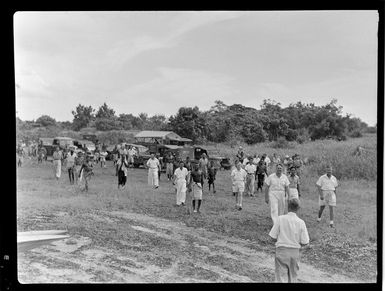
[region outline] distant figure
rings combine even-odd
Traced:
[[[186,166],[187,170],[191,172],[193,169],[192,164],[190,159],[191,158],[187,156],[186,159],[185,164],[185,168]]]
[[[286,175],[282,173],[283,168],[282,164],[277,164],[276,169],[276,173],[269,175],[265,182],[266,186],[265,191],[265,203],[270,204],[271,216],[274,224],[276,223],[279,215],[283,215],[285,211],[285,201],[289,191],[288,188],[290,183]]]
[[[359,156],[363,154],[365,150],[363,147],[359,146],[358,145],[356,149],[353,153],[354,156]]]
[[[158,172],[158,180],[160,181],[161,174],[161,170],[163,167],[163,157],[160,156],[160,153],[156,153],[156,158],[158,159],[160,166],[160,168]]]
[[[263,188],[265,176],[267,176],[267,167],[264,156],[262,156],[258,163],[256,172],[257,182],[257,193],[259,190],[263,191]]]
[[[22,166],[23,160],[23,151],[21,147],[20,146],[17,150],[17,166],[20,167]]]
[[[75,160],[77,156],[77,155],[74,150],[75,150],[75,146],[72,146],[71,144],[69,152],[67,153],[66,160],[66,167],[68,172],[70,184],[73,185],[75,182]]]
[[[61,150],[60,152],[58,145],[55,149],[55,151],[53,153],[53,165],[56,179],[59,180],[59,179],[61,175],[61,165],[62,155]]]
[[[192,201],[193,211],[194,213],[198,212],[199,214],[203,196],[203,176],[198,164],[195,164],[193,170],[191,171],[189,185],[189,189],[191,189],[193,198]]]
[[[267,154],[265,154],[267,153],[263,154],[263,156],[265,159],[266,165],[268,169],[270,169],[270,165],[271,161]]]
[[[269,234],[276,241],[275,266],[275,282],[284,282],[284,276],[288,283],[296,283],[298,274],[299,267],[298,263],[300,259],[300,253],[299,251],[301,247],[307,245],[309,242],[309,237],[305,222],[297,216],[297,212],[300,207],[298,199],[291,199],[288,203],[288,214],[279,216],[276,222],[273,226]]]
[[[295,154],[293,157],[293,159],[292,166],[296,168],[296,174],[300,177],[303,164],[303,162],[298,154]]]
[[[93,170],[93,161],[92,161],[94,157],[93,155],[87,155],[82,166],[80,170],[79,177],[83,176],[83,177],[85,185],[84,191],[88,192],[88,183],[92,176],[94,175]]]
[[[127,170],[129,166],[125,155],[121,155],[120,159],[117,161],[118,177],[118,189],[124,189],[127,179]]]
[[[242,210],[242,206],[243,194],[245,189],[245,185],[247,173],[246,172],[242,167],[241,161],[237,161],[236,164],[236,168],[232,170],[231,174],[232,188],[233,195],[235,196],[236,202],[236,207],[238,210]]]
[[[288,175],[288,179],[290,183],[289,186],[289,196],[288,198],[289,200],[294,198],[299,199],[300,196],[301,198],[300,189],[300,179],[298,175],[296,173],[296,167],[292,166],[290,169],[290,174]]]
[[[208,165],[209,161],[206,154],[204,153],[203,153],[199,161],[199,165],[201,172],[202,170],[203,178],[206,179],[207,179],[207,173]]]
[[[236,158],[241,162],[239,163],[243,163],[244,157],[245,159],[245,154],[243,150],[242,146],[239,146],[238,153],[237,151]]]
[[[165,158],[166,170],[166,175],[169,182],[172,179],[174,167],[174,159],[175,159],[172,153],[173,152],[168,152],[168,153]]]
[[[133,168],[134,166],[134,159],[136,155],[137,157],[137,152],[135,148],[136,147],[134,147],[130,145],[129,144],[128,152],[127,150],[128,156],[128,163],[130,168]]]
[[[333,223],[334,215],[334,207],[336,207],[336,190],[338,186],[338,182],[335,176],[332,175],[333,168],[329,164],[326,169],[326,173],[320,177],[316,183],[318,189],[319,195],[319,205],[320,207],[317,220],[319,222],[321,221],[321,217],[326,205],[329,205],[330,215],[330,227],[334,227],[334,221]]]
[[[78,186],[79,184],[82,180],[82,176],[83,175],[79,176],[80,172],[80,170],[85,160],[84,153],[83,151],[79,151],[77,154],[77,156],[75,159],[75,164],[74,171],[76,183]]]
[[[210,161],[208,169],[208,183],[209,193],[210,191],[211,185],[213,189],[213,193],[216,193],[215,187],[215,183],[214,182],[216,178],[217,170],[214,165],[214,160]]]
[[[153,152],[152,151],[150,159],[147,161],[146,166],[148,169],[148,184],[152,186],[156,189],[159,187],[159,180],[158,171],[162,170],[161,169],[159,160],[155,157],[155,153]]]
[[[247,173],[246,184],[245,190],[245,194],[249,196],[254,196],[254,194],[255,178],[257,169],[255,165],[252,162],[252,157],[249,157],[249,161],[245,167],[246,168],[244,168]]]
[[[175,185],[176,189],[176,205],[180,205],[184,206],[185,205],[187,186],[187,180],[189,172],[188,171],[184,166],[184,162],[180,160],[179,165],[179,167],[175,170],[173,178],[173,185]]]
[[[38,163],[42,163],[44,159],[45,161],[46,157],[47,151],[44,147],[40,146],[42,147],[39,147],[38,154]]]
[[[100,164],[101,168],[106,168],[106,158],[108,154],[104,148],[99,154]]]

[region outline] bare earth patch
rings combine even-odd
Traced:
[[[200,228],[187,227],[184,223],[177,222],[162,218],[134,213],[116,211],[106,212],[92,213],[93,220],[109,224],[120,224],[125,230],[123,239],[118,238],[106,247],[94,242],[92,237],[69,233],[71,237],[27,252],[19,254],[18,268],[19,272],[19,282],[24,283],[127,283],[196,282],[274,282],[274,257],[270,254],[253,249],[251,241],[226,236]],[[360,282],[351,278],[318,270],[312,266],[301,262],[299,276],[300,282],[335,283]],[[66,215],[61,212],[58,216]]]

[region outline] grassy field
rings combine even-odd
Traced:
[[[106,248],[124,251],[121,241],[128,240],[129,234],[125,225],[118,223],[104,223],[95,218],[103,216],[107,213],[120,212],[156,217],[180,223],[193,231],[203,229],[229,238],[240,239],[250,242],[249,248],[270,254],[274,254],[274,245],[267,235],[273,225],[269,215],[269,207],[265,204],[263,193],[257,193],[256,197],[245,197],[243,211],[235,211],[235,202],[231,192],[230,171],[218,171],[216,184],[217,194],[208,193],[206,184],[201,214],[190,213],[189,207],[175,207],[175,192],[163,173],[159,189],[153,190],[147,184],[147,172],[143,169],[135,169],[129,172],[126,190],[118,190],[112,162],[108,163],[105,169],[96,166],[95,175],[92,179],[88,193],[83,192],[78,186],[70,185],[65,170],[59,182],[54,179],[50,162],[39,166],[27,159],[25,163],[17,172],[17,219],[18,231],[46,229],[67,229],[71,235],[86,236],[92,239],[92,245]],[[362,282],[375,282],[377,274],[377,181],[375,176],[370,178],[342,178],[337,198],[337,206],[334,219],[336,228],[331,230],[328,226],[328,208],[324,213],[322,221],[319,225],[316,221],[318,206],[318,196],[314,185],[318,177],[317,165],[310,165],[305,168],[302,180],[302,208],[299,215],[306,222],[311,240],[310,246],[302,250],[302,261],[321,270],[354,278]],[[166,241],[158,240],[154,241],[145,236],[129,237],[139,243],[138,250],[142,252],[146,248],[164,256],[148,256],[140,258],[161,266],[171,266],[177,257],[171,250],[176,248]],[[332,158],[339,155],[339,151],[348,153],[356,146],[348,142],[334,142],[306,144],[287,150],[289,155],[295,152],[308,156],[330,154],[325,158]],[[245,265],[224,261],[225,268],[230,269],[261,282],[273,281],[273,271],[264,274],[249,274]],[[177,271],[186,276],[196,276],[214,280],[216,275],[204,270],[197,275],[197,269],[186,264]],[[246,147],[246,152],[261,152],[281,154],[281,150],[273,150],[266,147]],[[371,136],[361,139],[360,143],[376,149],[375,138]],[[349,163],[355,163],[352,156],[346,155],[342,159],[348,159]],[[205,263],[209,263],[218,257],[208,256]],[[223,146],[219,151],[230,153],[230,149]],[[340,168],[341,174],[348,171]],[[342,167],[343,163],[339,163],[337,168]]]

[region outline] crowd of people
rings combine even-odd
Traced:
[[[230,172],[229,180],[232,186],[232,193],[235,198],[235,209],[242,210],[243,204],[243,195],[252,197],[259,192],[264,193],[265,202],[269,205],[273,227],[269,234],[276,242],[276,255],[275,259],[276,275],[276,281],[282,281],[283,274],[287,274],[290,282],[296,282],[300,247],[309,243],[309,239],[305,223],[296,213],[300,207],[301,193],[301,171],[304,164],[298,154],[291,156],[285,155],[283,159],[274,153],[271,158],[266,154],[246,156],[241,146],[234,158],[234,167]],[[192,208],[194,213],[199,213],[201,209],[204,191],[204,185],[207,180],[208,188],[208,193],[216,193],[215,182],[218,169],[212,159],[211,162],[204,152],[198,161],[191,161],[189,157],[185,160],[178,160],[170,151],[162,159],[157,153],[151,153],[151,157],[143,164],[148,170],[148,184],[155,189],[159,188],[160,174],[164,166],[167,179],[172,184],[175,191],[176,206],[186,206],[186,192],[191,193]],[[101,169],[106,167],[106,149],[97,150],[93,155],[89,152],[77,151],[75,146],[70,146],[64,151],[57,146],[53,154],[53,167],[56,179],[59,180],[61,176],[62,166],[67,170],[70,184],[84,184],[84,190],[88,191],[89,181],[93,175],[93,167],[100,162]],[[319,193],[319,209],[317,221],[320,222],[325,206],[329,206],[330,219],[329,223],[330,227],[334,227],[334,207],[336,207],[336,191],[338,184],[336,177],[332,175],[333,167],[329,164],[325,173],[315,183]],[[125,189],[129,169],[134,167],[135,157],[138,153],[134,146],[122,144],[115,147],[112,158],[118,180],[118,189]],[[17,152],[17,164],[21,166],[23,154],[18,147]],[[37,157],[42,152],[40,160],[44,160],[44,152],[37,147]]]

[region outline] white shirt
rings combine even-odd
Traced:
[[[253,164],[249,164],[245,166],[245,171],[249,174],[255,174],[256,170],[256,166]]]
[[[338,187],[338,182],[335,176],[331,175],[330,179],[327,175],[328,174],[323,174],[318,180],[316,184],[317,185],[321,187],[321,190],[328,191],[335,191],[336,187]]]
[[[241,181],[241,182],[245,182],[247,174],[245,170],[241,168],[240,170],[236,169],[232,170],[231,175],[232,182]]]
[[[282,174],[281,175],[279,178],[276,174],[277,173],[272,173],[274,174],[269,175],[265,182],[269,187],[269,191],[283,191],[285,190],[285,186],[289,186],[290,184],[290,183],[286,175]]]
[[[270,158],[267,156],[266,155],[265,159],[266,164],[268,167],[271,162]]]
[[[246,166],[249,161],[248,158],[244,158],[243,163],[242,162],[243,166]]]
[[[176,178],[176,180],[185,180],[186,182],[186,178],[188,174],[188,172],[187,168],[183,167],[182,169],[182,171],[179,167],[175,170],[174,175]]]
[[[252,160],[253,164],[257,165],[260,160],[260,158],[256,157],[258,158],[253,158],[253,162]]]
[[[156,158],[152,159],[151,157],[147,162],[146,164],[149,168],[154,169],[158,169],[159,166],[160,168],[160,164],[158,159]]]
[[[288,214],[279,216],[276,222],[272,228],[269,234],[272,238],[277,239],[276,246],[277,247],[299,248],[302,246],[299,244],[309,244],[309,237],[305,222],[297,216],[295,212],[289,212]]]
[[[128,150],[128,154],[129,156],[133,156],[136,155],[136,150],[133,148],[132,148]]]
[[[72,155],[71,156],[71,152],[68,152],[66,159],[67,161],[67,167],[71,167],[73,166],[75,162],[75,157],[76,159],[77,155],[74,151]]]

